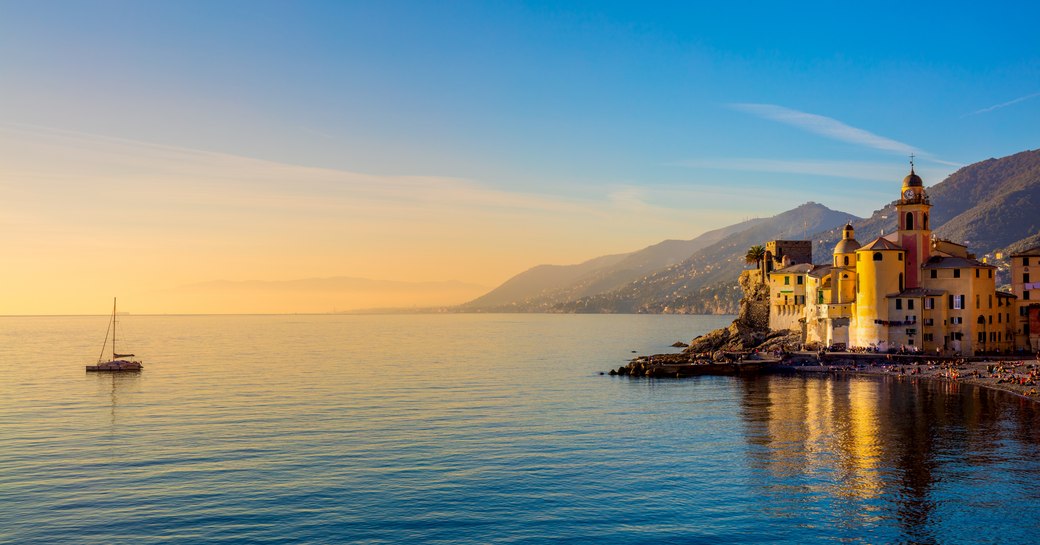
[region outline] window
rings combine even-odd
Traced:
[[[981,297],[980,294],[976,294],[976,302],[975,300],[976,305],[976,309],[980,309],[981,307],[981,300],[980,302]]]
[[[861,254],[857,253],[856,255],[857,261],[861,261]]]
[[[993,271],[994,270],[990,269],[988,271],[988,278],[992,279],[993,277]]]
[[[849,264],[849,260],[848,256],[844,256],[843,260],[844,264],[844,266],[848,266]]]
[[[923,333],[923,340],[926,342],[932,342],[933,340],[933,334],[929,333],[925,333],[924,335]]]
[[[964,308],[964,301],[965,295],[957,295],[955,296],[951,295],[951,308],[954,309],[959,310]]]
[[[934,298],[927,298],[924,304],[924,308],[929,310],[934,308],[934,304],[935,300]]]
[[[935,323],[934,322],[932,318],[929,318],[924,320],[924,325],[927,326],[931,326]]]
[[[785,276],[784,279],[784,285],[790,285],[790,278],[789,276]]]
[[[993,317],[994,316],[990,315],[988,317],[988,324],[991,325],[992,325],[993,321]]]
[[[958,325],[963,324],[963,317],[952,317],[950,320],[950,324],[953,325]]]
[[[980,278],[980,274],[981,270],[977,268],[975,270],[975,276],[976,278]]]
[[[985,332],[978,332],[977,334],[978,342],[981,343],[985,343]]]
[[[903,261],[903,255],[902,253],[898,253],[897,256],[898,261]]]
[[[1028,290],[1024,290],[1023,295],[1023,300],[1030,300],[1030,291]]]
[[[953,276],[955,278],[959,278],[961,277],[961,273],[960,269],[954,269],[953,272],[954,273]]]
[[[935,279],[937,278],[937,272],[939,272],[935,269],[931,269],[933,270],[930,270],[930,278]]]
[[[991,309],[993,308],[993,295],[988,295],[988,308]]]
[[[998,313],[997,316],[997,320],[998,324],[1002,323],[1002,315]]]
[[[1028,257],[1023,257],[1022,260],[1022,265],[1024,266],[1028,266],[1029,264]]]
[[[1026,272],[1024,272],[1023,275],[1023,283],[1030,283],[1030,273]]]
[[[898,288],[901,293],[904,289],[904,284],[903,273],[898,274]]]
[[[912,299],[908,299],[907,302],[907,306],[908,310],[914,310],[914,300]]]
[[[912,213],[908,212],[905,215],[905,230],[914,230],[914,218]]]
[[[895,308],[898,310],[902,310],[903,306],[902,305],[902,300],[900,299],[896,299],[895,302]]]
[[[883,258],[882,253],[878,252],[875,252],[873,255],[873,260],[876,261],[882,261]]]
[[[804,277],[802,276],[797,276],[796,279],[798,285],[802,285],[804,282]]]

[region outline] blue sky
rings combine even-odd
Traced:
[[[860,5],[755,3],[467,2],[7,2],[0,3],[0,126],[20,141],[36,139],[43,157],[54,131],[79,138],[78,149],[117,141],[155,150],[156,146],[379,177],[409,177],[456,181],[509,202],[508,196],[562,202],[603,218],[621,210],[669,219],[632,224],[606,221],[585,234],[541,232],[547,240],[572,238],[572,244],[524,247],[523,257],[501,265],[571,262],[609,252],[629,251],[665,238],[684,238],[749,217],[776,214],[810,200],[863,216],[895,198],[911,152],[928,186],[965,164],[1036,147],[1040,115],[1040,8],[1033,4],[900,3]],[[54,185],[24,197],[26,205],[69,184],[102,179],[114,168],[97,162],[48,173]],[[483,277],[438,269],[430,278],[496,283],[509,275],[491,266]],[[10,175],[34,166],[8,167],[4,188],[24,187]],[[293,178],[265,184],[293,188]],[[467,213],[445,208],[445,217]]]

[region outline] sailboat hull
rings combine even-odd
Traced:
[[[133,372],[142,370],[143,367],[141,363],[137,361],[117,360],[99,363],[96,365],[90,365],[86,366],[86,372]]]

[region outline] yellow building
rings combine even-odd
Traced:
[[[800,321],[803,321],[806,302],[806,275],[814,266],[810,263],[800,263],[772,271],[769,275],[770,289],[770,328],[776,330],[790,329],[795,330],[800,328]]]
[[[1040,352],[1040,246],[1011,255],[1011,280],[1012,292],[1016,297],[1013,310],[1016,349],[1025,350],[1033,352]]]
[[[802,331],[803,341],[828,345],[840,344],[884,350],[894,349],[969,354],[986,351],[1008,351],[1014,348],[1016,332],[1022,330],[1013,320],[1015,294],[996,292],[993,266],[978,261],[963,245],[933,238],[930,226],[931,204],[920,177],[912,169],[904,179],[897,204],[898,230],[862,245],[855,239],[852,224],[846,225],[828,265],[797,265],[770,273],[770,324],[772,328]],[[805,285],[787,285],[789,276]],[[1033,263],[1040,268],[1039,249]],[[1039,284],[1035,292],[1040,300]]]

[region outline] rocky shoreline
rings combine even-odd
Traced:
[[[1040,401],[1040,358],[931,358],[920,355],[891,355],[867,353],[832,353],[796,352],[776,353],[719,351],[711,354],[661,354],[634,358],[627,364],[603,375],[660,378],[680,378],[693,376],[780,373],[851,374],[933,380],[964,384],[1008,392],[1035,401]]]

